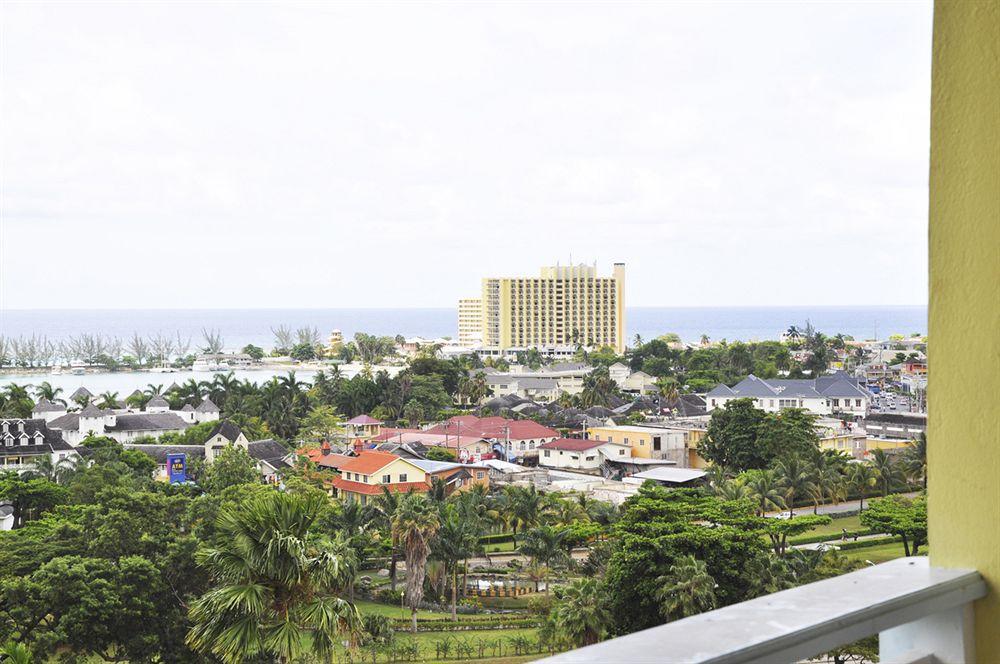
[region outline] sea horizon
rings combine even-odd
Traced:
[[[338,308],[181,308],[159,309],[0,309],[0,335],[8,337],[43,335],[56,342],[82,333],[124,338],[132,335],[175,334],[191,338],[194,346],[201,340],[202,328],[221,332],[227,349],[236,350],[251,343],[268,349],[274,343],[271,329],[283,325],[291,328],[316,327],[323,338],[336,328],[348,339],[358,332],[381,335],[434,338],[457,336],[457,310],[449,307],[346,307]],[[927,305],[778,305],[748,306],[631,306],[626,309],[627,340],[630,344],[637,334],[646,340],[668,333],[677,333],[684,341],[696,342],[705,334],[712,340],[747,341],[777,339],[791,324],[802,328],[808,320],[815,329],[829,335],[840,333],[861,339],[884,338],[892,334],[927,333]]]

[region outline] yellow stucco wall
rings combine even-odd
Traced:
[[[997,402],[1000,391],[1000,1],[939,0],[935,4],[932,91],[929,248],[930,252],[929,391],[929,521],[932,564],[979,569],[990,585],[991,593],[975,605],[977,662],[1000,662],[1000,413]]]

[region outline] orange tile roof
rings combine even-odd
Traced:
[[[382,488],[384,487],[394,493],[405,493],[411,491],[422,493],[427,492],[430,488],[428,484],[424,482],[414,482],[383,484],[369,484],[347,480],[340,478],[335,478],[331,484],[340,491],[344,491],[352,493],[370,495],[378,495],[383,493]]]
[[[358,456],[340,466],[341,471],[357,472],[366,475],[371,475],[385,466],[401,457],[390,453],[373,450],[362,450]]]

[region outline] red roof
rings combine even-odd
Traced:
[[[362,450],[357,457],[354,457],[339,467],[343,471],[356,472],[365,475],[371,475],[385,466],[401,457],[390,453],[374,450]]]
[[[368,414],[363,414],[351,419],[347,421],[347,424],[352,425],[377,425],[382,424],[382,422],[367,415]]]
[[[558,432],[531,420],[511,420],[500,417],[479,418],[471,415],[453,417],[445,423],[437,425],[427,430],[426,433],[445,434],[468,436],[476,436],[493,439],[504,439],[508,435],[505,428],[509,426],[509,437],[513,440],[521,440],[551,438],[555,438],[559,436]]]
[[[382,488],[384,487],[394,493],[405,493],[411,491],[422,493],[429,490],[429,485],[424,482],[415,482],[380,484],[369,484],[347,480],[338,477],[333,480],[331,484],[340,491],[369,495],[378,495],[383,493]]]
[[[583,451],[595,448],[609,443],[607,441],[603,441],[588,439],[581,439],[562,438],[539,445],[539,449],[552,449],[570,451]]]

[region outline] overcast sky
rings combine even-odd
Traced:
[[[627,262],[628,305],[925,304],[931,3],[857,3],[486,4],[386,5],[4,3],[0,18],[0,135],[1,141],[0,306],[7,308],[453,306],[457,297],[477,294],[481,276],[534,274],[543,263],[595,261],[603,274],[617,261]]]

